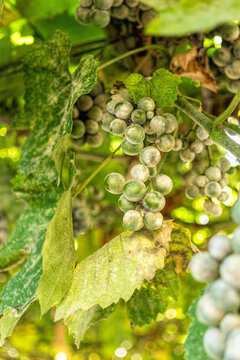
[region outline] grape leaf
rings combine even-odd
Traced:
[[[178,294],[178,286],[179,281],[178,276],[174,269],[175,266],[170,256],[167,258],[163,269],[157,271],[155,277],[150,281],[144,281],[142,286],[140,290],[136,290],[131,298],[127,303],[128,314],[132,324],[140,326],[149,323],[153,320],[156,320],[158,313],[164,313],[168,306],[169,302],[169,297],[174,298],[172,299],[177,300]]]
[[[178,76],[171,73],[168,70],[164,69],[159,69],[154,72],[152,79],[149,81],[151,92],[151,96],[156,103],[157,106],[172,106],[176,100],[177,99],[178,91],[178,87],[181,82],[181,80]]]
[[[45,241],[42,249],[43,261],[42,270],[43,272],[39,282],[38,293],[38,297],[40,304],[42,316],[53,306],[57,304],[66,296],[71,284],[73,276],[75,264],[75,254],[72,224],[72,202],[71,189],[62,195],[58,202],[56,211],[48,227]]]
[[[0,345],[1,347],[4,343],[5,338],[12,335],[13,330],[23,313],[19,315],[16,309],[9,307],[8,306],[5,310],[3,315],[0,320]]]
[[[231,210],[231,212],[232,218],[234,222],[240,225],[240,193],[239,191],[238,198],[238,199],[233,206]]]
[[[126,87],[131,97],[135,103],[137,103],[143,98],[148,96],[148,87],[147,80],[140,74],[135,73],[130,75],[125,82]]]
[[[164,10],[161,1],[153,0],[143,0],[146,4],[153,7],[159,12],[157,16],[149,25],[146,30],[147,33],[152,35],[171,36],[180,36],[201,31],[208,31],[222,24],[236,19],[236,14],[240,14],[240,2],[237,0],[197,0],[193,1],[189,0],[182,0],[175,2],[171,2],[167,8],[164,3]]]
[[[160,231],[150,232],[143,230],[133,233],[126,231],[122,233],[109,242],[90,256],[79,263],[75,271],[72,285],[67,296],[57,308],[56,315],[56,320],[67,317],[79,309],[83,310],[87,310],[96,305],[100,305],[103,309],[119,301],[120,297],[127,302],[135,290],[140,288],[144,279],[151,280],[154,276],[156,270],[163,268],[172,226],[172,221],[166,221]]]

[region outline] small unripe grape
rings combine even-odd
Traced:
[[[77,139],[83,137],[86,131],[85,124],[84,125],[83,121],[79,120],[74,120],[73,122],[73,126],[71,136],[72,138]]]
[[[182,149],[182,140],[178,138],[175,139],[175,144],[173,149],[174,151],[178,151]]]
[[[162,210],[165,206],[166,202],[164,197],[160,192],[156,191],[152,191],[148,193],[147,193],[143,201],[143,204],[146,210],[152,212],[158,212]]]
[[[125,1],[123,0],[114,0],[113,3],[114,4],[111,6],[115,7],[119,7],[121,5],[123,5],[121,4]]]
[[[73,119],[77,119],[79,117],[80,113],[79,109],[76,107],[78,106],[74,106],[73,109],[72,113],[72,117]]]
[[[203,175],[202,175],[196,178],[196,185],[199,187],[204,188],[209,181],[207,177]]]
[[[135,8],[138,4],[140,2],[137,0],[125,0],[126,5],[131,8]]]
[[[220,328],[223,333],[227,336],[228,336],[231,331],[237,328],[240,328],[240,316],[237,314],[233,314],[229,313],[231,314],[226,314],[223,318],[220,323]]]
[[[103,87],[101,83],[99,82],[97,82],[93,87],[90,93],[90,95],[94,97],[98,96],[98,95],[103,93]]]
[[[190,265],[190,271],[193,277],[198,281],[204,283],[213,281],[218,277],[219,271],[219,265],[217,261],[213,258],[212,258],[208,252],[202,252],[194,255],[191,260]]]
[[[152,183],[153,189],[165,195],[171,192],[173,187],[173,183],[171,178],[168,176],[164,174],[158,174],[152,181]]]
[[[99,129],[99,125],[97,121],[89,119],[85,122],[86,132],[91,135],[93,135],[97,133]]]
[[[188,187],[185,190],[185,194],[188,199],[192,200],[198,197],[200,194],[199,188],[196,186],[193,185]]]
[[[142,150],[144,146],[144,144],[143,142],[139,144],[133,144],[126,140],[128,139],[124,138],[121,145],[122,147],[122,151],[126,154],[132,156],[138,155]]]
[[[113,7],[111,11],[111,13],[112,17],[113,17],[120,20],[124,20],[128,16],[129,12],[129,8],[124,4],[120,5],[122,6],[117,7]]]
[[[156,176],[157,174],[157,166],[149,168],[149,177],[151,178]]]
[[[86,112],[86,111],[90,110],[90,109],[93,105],[93,100],[91,96],[87,95],[82,95],[82,97],[81,95],[77,101],[77,105],[80,111]]]
[[[137,203],[135,202],[130,201],[123,195],[121,195],[118,201],[118,205],[121,211],[126,212],[130,210],[135,210],[137,206]]]
[[[128,141],[133,144],[137,144],[142,143],[145,137],[145,133],[143,127],[140,125],[136,124],[132,124],[126,128],[125,136],[127,140]]]
[[[232,247],[230,239],[225,235],[223,234],[219,234],[212,237],[209,242],[208,249],[211,256],[215,259],[219,261],[221,261],[228,255],[232,252]]]
[[[156,12],[153,10],[148,10],[150,11],[146,11],[142,13],[141,18],[141,22],[143,27],[146,27],[156,16]]]
[[[238,43],[234,45],[233,49],[233,53],[236,58],[240,59],[240,43]]]
[[[176,118],[173,114],[169,113],[164,113],[161,115],[165,118],[166,122],[166,128],[165,132],[167,133],[171,133],[176,130],[176,129],[178,125],[177,119]]]
[[[144,97],[146,98],[142,98],[138,103],[138,108],[146,112],[149,111],[153,111],[155,108],[155,104],[154,100],[148,97]]]
[[[110,132],[115,135],[118,136],[123,136],[127,127],[127,125],[125,121],[120,119],[115,119],[111,122],[110,127]]]
[[[109,113],[114,115],[114,110],[116,105],[124,100],[122,96],[118,94],[115,94],[108,98],[107,102],[106,103],[106,108]]]
[[[225,343],[226,339],[224,334],[219,328],[215,327],[209,327],[211,328],[207,329],[204,335],[203,340],[204,348],[208,356],[213,360],[217,360],[222,359],[225,349]]]
[[[163,221],[163,217],[161,213],[159,212],[149,212],[145,214],[144,219],[144,223],[145,227],[149,230],[157,230],[161,228]]]
[[[221,180],[222,176],[221,172],[218,167],[214,167],[212,166],[208,168],[207,168],[205,172],[205,174],[209,180],[210,181],[215,181],[217,182]]]
[[[106,190],[111,193],[114,194],[121,194],[123,191],[123,187],[125,183],[125,179],[124,178],[121,174],[113,172],[107,175],[104,180]]]
[[[215,50],[215,52],[213,54],[212,59],[215,64],[220,67],[226,66],[227,64],[231,59],[231,54],[230,49],[223,47],[222,48]]]
[[[82,7],[91,7],[93,3],[93,1],[91,0],[80,0],[79,2]]]
[[[223,262],[220,267],[220,273],[223,279],[231,285],[237,289],[240,290],[240,270],[239,272],[240,266],[240,255],[238,254],[232,254],[227,257]]]
[[[240,227],[239,227],[234,231],[232,241],[232,246],[235,252],[240,253]]]
[[[240,297],[237,291],[232,286],[222,279],[219,279],[213,283],[209,293],[214,301],[215,301],[216,306],[220,309],[227,312],[231,312],[236,310],[239,308],[240,302]]]
[[[219,324],[224,315],[224,311],[220,309],[216,306],[214,301],[209,293],[207,293],[202,296],[198,302],[196,312],[197,318],[199,322],[205,325],[210,326],[215,326]]]
[[[210,198],[214,197],[218,197],[221,194],[222,190],[220,185],[215,181],[210,181],[205,187],[204,189],[206,196],[210,197]]]
[[[149,170],[146,166],[141,164],[136,164],[138,165],[133,166],[131,170],[131,176],[133,179],[137,179],[143,182],[146,182],[148,180],[149,176]]]
[[[205,211],[212,215],[213,217],[217,217],[221,216],[223,211],[221,206],[219,204],[215,204],[210,201],[211,200],[206,200],[203,207]]]
[[[229,196],[229,195],[226,191],[222,191],[220,195],[218,196],[218,200],[222,202],[224,202],[228,200]]]
[[[223,39],[228,41],[232,41],[236,40],[239,36],[239,28],[237,24],[232,23],[230,24],[226,24],[224,25],[219,29],[220,35]]]
[[[98,106],[104,111],[106,111],[106,104],[108,97],[108,95],[104,93],[100,93],[102,94],[97,95],[94,100],[94,104]]]
[[[91,23],[91,13],[92,13],[91,9],[82,7],[81,6],[77,8],[75,15],[76,20],[81,24],[86,25]]]
[[[189,149],[185,149],[187,150],[181,150],[180,153],[180,159],[184,162],[192,162],[195,158],[195,153],[194,153]]]
[[[143,220],[143,218],[140,212],[135,210],[130,210],[126,212],[123,217],[123,225],[125,229],[132,231],[137,231],[141,229],[144,225]]]
[[[147,135],[151,135],[155,133],[154,132],[151,128],[150,126],[150,122],[146,122],[143,127],[145,132]]]
[[[230,332],[226,343],[224,356],[224,360],[240,360],[240,329],[238,328]]]
[[[156,143],[159,150],[163,152],[169,152],[174,149],[175,144],[175,140],[173,136],[171,135],[163,135],[158,139]]]
[[[202,141],[207,139],[209,136],[208,132],[203,128],[202,127],[198,127],[196,133],[197,137]]]
[[[115,106],[114,111],[115,114],[118,118],[123,119],[125,120],[129,118],[133,110],[133,107],[131,103],[127,101],[124,101],[119,103]]]
[[[164,117],[159,115],[153,117],[150,122],[150,126],[152,130],[160,135],[164,133],[166,129],[166,122]]]
[[[225,68],[224,70],[226,75],[229,79],[236,80],[238,80],[240,77],[240,60],[237,59],[237,60],[232,61],[232,63],[228,64]]]
[[[213,142],[210,137],[204,140],[203,141],[204,145],[209,146],[213,145]]]
[[[154,111],[147,111],[146,114],[147,119],[151,120],[154,116]]]
[[[94,148],[98,147],[102,144],[103,140],[103,135],[100,133],[96,133],[98,134],[91,135],[87,135],[86,140],[89,145]]]
[[[140,201],[144,196],[146,192],[146,188],[145,184],[141,181],[137,179],[130,179],[124,184],[123,189],[123,193],[126,198],[131,201],[136,202]]]
[[[103,10],[107,10],[111,8],[113,4],[113,0],[94,0],[95,5],[97,9]]]
[[[92,24],[97,27],[102,28],[106,27],[110,22],[111,16],[110,18],[110,13],[106,10],[94,10],[92,14],[91,21],[92,19]]]
[[[220,170],[222,172],[228,172],[230,170],[231,166],[230,161],[225,158],[220,158],[217,162],[217,166]]]
[[[159,162],[161,158],[161,156],[160,152],[156,148],[152,146],[147,146],[149,147],[145,147],[141,152],[139,156],[139,159],[142,164],[147,166],[148,168],[155,167]]]
[[[137,109],[133,111],[131,115],[131,119],[133,123],[141,125],[145,123],[146,121],[146,115],[144,111],[139,109]]]
[[[106,131],[110,131],[110,126],[112,122],[115,118],[114,115],[111,114],[107,112],[103,114],[101,121],[101,125],[102,129]]]
[[[191,151],[195,153],[196,154],[197,154],[201,153],[204,149],[204,145],[202,141],[198,139],[196,139],[190,146]]]
[[[99,122],[101,120],[103,113],[102,109],[98,106],[94,106],[88,111],[87,115],[89,118]]]

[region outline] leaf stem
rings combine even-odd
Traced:
[[[222,113],[214,120],[213,125],[215,127],[219,124],[220,124],[228,118],[233,112],[236,108],[240,100],[240,90],[239,90],[232,100],[230,104],[224,112]]]

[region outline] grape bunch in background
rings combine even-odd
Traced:
[[[145,4],[139,3],[139,0],[79,0],[80,5],[76,11],[76,18],[79,23],[84,24],[88,24],[92,23],[94,26],[102,28],[106,27],[110,22],[112,17],[113,18],[120,21],[125,20],[132,23],[136,23],[140,21],[144,27],[155,17],[156,13],[152,8]]]
[[[240,226],[234,232],[232,239],[225,235],[221,234],[213,236],[210,240],[208,250],[194,255],[190,264],[190,270],[194,278],[198,281],[204,283],[209,283],[205,290],[205,292],[198,302],[196,311],[196,315],[199,322],[209,327],[205,332],[203,340],[205,350],[210,359],[215,360],[240,360],[240,256]]]
[[[103,88],[101,83],[97,83],[93,88],[90,94],[80,96],[75,105],[73,109],[73,127],[71,135],[71,141],[76,147],[80,147],[87,143],[92,147],[97,147],[101,145],[103,141],[103,135],[99,132],[100,128],[100,121],[105,110],[106,102],[108,95],[103,92]]]

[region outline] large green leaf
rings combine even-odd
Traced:
[[[72,217],[72,202],[71,189],[62,195],[58,202],[56,212],[49,225],[47,231],[46,238],[44,243],[42,252],[43,256],[43,273],[39,282],[38,293],[38,297],[41,308],[41,313],[43,314],[49,310],[53,306],[59,303],[67,294],[71,284],[73,276],[75,264],[75,253],[73,236]]]
[[[147,29],[147,34],[169,36],[180,36],[201,31],[209,31],[217,26],[230,21],[235,20],[238,18],[240,11],[240,4],[239,0],[195,0],[163,1],[165,2],[154,0],[140,0],[153,7],[159,12],[157,16],[150,24]]]
[[[161,230],[155,232],[141,231],[133,233],[125,231],[98,250],[95,253],[79,263],[75,271],[72,285],[66,298],[58,307],[56,313],[56,320],[69,316],[78,309],[87,310],[96,305],[106,308],[112,304],[118,302],[120,298],[126,301],[130,299],[135,289],[140,289],[142,283],[145,279],[150,280],[154,277],[156,270],[163,268],[172,226],[172,222],[166,222]]]
[[[17,310],[13,308],[9,307],[8,306],[5,310],[3,315],[0,320],[0,346],[2,346],[6,337],[11,336],[15,326],[22,315],[23,314],[18,314]]]
[[[149,83],[150,85],[151,96],[154,100],[155,101],[157,106],[172,106],[176,100],[177,99],[178,91],[178,87],[181,82],[181,80],[178,76],[171,73],[168,70],[164,69],[159,69],[155,71],[151,80]]]
[[[137,103],[143,98],[147,96],[148,96],[148,87],[147,80],[141,74],[135,73],[136,74],[131,74],[127,79],[125,83],[126,85],[126,87],[131,97],[135,103]]]

